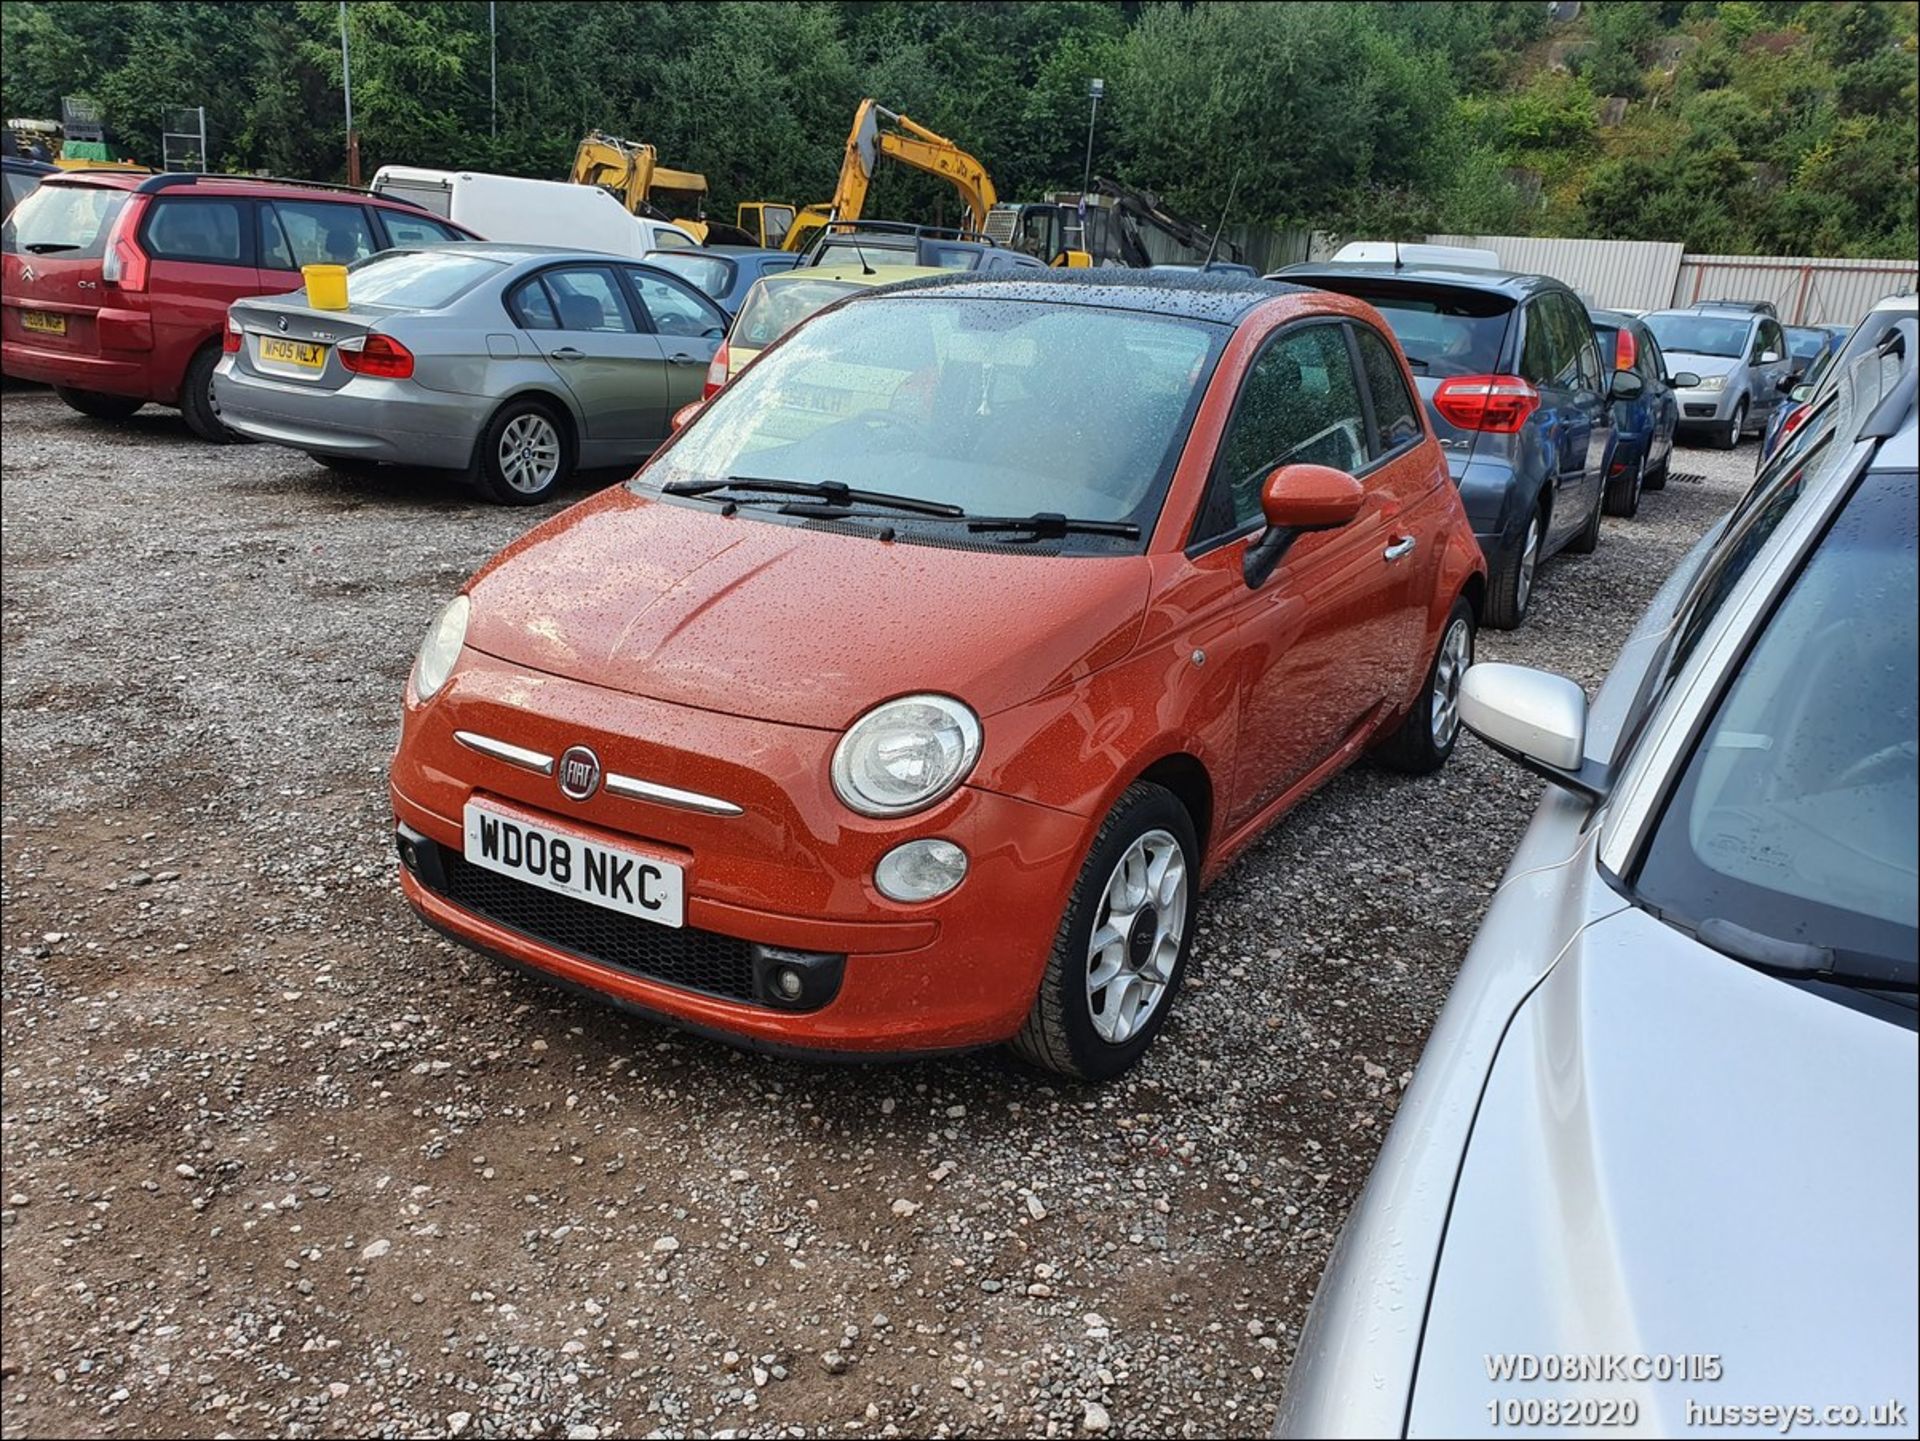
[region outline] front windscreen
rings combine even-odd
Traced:
[[[1090,521],[1127,522],[1149,532],[1199,397],[1227,332],[1222,327],[1171,316],[1082,305],[943,295],[936,291],[859,298],[817,316],[738,376],[644,476],[649,485],[739,477],[846,485],[959,506],[972,515],[1025,516],[1048,512]],[[1136,548],[1133,538],[1095,548]]]
[[[1737,359],[1744,354],[1751,325],[1747,319],[1686,312],[1667,312],[1648,315],[1642,318],[1665,351]]]

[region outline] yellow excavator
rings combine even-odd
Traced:
[[[831,201],[806,206],[796,214],[790,206],[762,201],[741,204],[737,218],[740,227],[759,236],[760,242],[794,252],[805,250],[828,224],[860,219],[876,164],[885,155],[909,167],[944,178],[956,188],[967,211],[967,230],[981,233],[996,202],[996,191],[982,163],[951,141],[868,98],[859,105],[844,151],[839,179]]]
[[[754,243],[752,237],[704,218],[709,185],[703,174],[669,168],[658,164],[656,147],[593,130],[579,142],[570,178],[574,183],[599,186],[617,197],[631,214],[669,221],[693,234],[703,243]]]

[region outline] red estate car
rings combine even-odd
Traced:
[[[178,406],[195,434],[216,442],[235,438],[219,422],[210,383],[221,354],[227,307],[238,299],[299,289],[305,263],[348,263],[393,246],[473,239],[470,233],[404,202],[332,187],[218,175],[78,171],[50,175],[8,215],[0,232],[0,371],[11,377],[50,384],[67,404],[89,416],[120,419],[151,402]]]
[[[406,897],[431,925],[475,948],[659,1019],[759,1047],[817,1055],[898,1054],[1009,1042],[1036,1064],[1088,1079],[1114,1075],[1136,1061],[1164,1022],[1192,945],[1199,888],[1301,798],[1367,751],[1409,772],[1437,769],[1455,746],[1458,690],[1485,595],[1485,566],[1402,357],[1376,312],[1351,298],[1255,279],[1093,274],[908,283],[844,300],[791,333],[713,398],[635,478],[544,523],[490,562],[435,620],[412,672],[390,786]]]

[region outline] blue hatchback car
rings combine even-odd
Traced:
[[[781,250],[736,246],[707,246],[657,251],[647,257],[648,264],[656,264],[675,273],[710,297],[732,320],[753,284],[764,276],[794,268],[802,256]]]
[[[1642,389],[1635,396],[1615,395],[1616,446],[1609,468],[1605,505],[1607,515],[1629,517],[1636,515],[1642,490],[1657,491],[1665,487],[1679,415],[1679,402],[1667,372],[1665,359],[1653,334],[1637,317],[1622,312],[1591,310],[1591,322],[1605,363],[1609,361],[1617,372],[1630,373],[1640,381]]]
[[[1421,247],[1422,262],[1403,264],[1390,260],[1312,262],[1283,268],[1271,277],[1347,294],[1371,303],[1391,326],[1409,362],[1490,569],[1485,625],[1508,630],[1520,626],[1530,607],[1538,565],[1559,551],[1591,552],[1599,540],[1607,475],[1615,447],[1614,397],[1637,393],[1638,379],[1604,361],[1585,305],[1568,286],[1548,277],[1432,262],[1432,247]]]

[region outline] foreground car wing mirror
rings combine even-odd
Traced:
[[[677,432],[687,424],[703,407],[705,401],[696,401],[682,407],[674,412],[670,420],[670,432]]]
[[[1669,386],[1678,389],[1691,389],[1699,387],[1701,383],[1701,377],[1696,373],[1683,371],[1672,375],[1667,378]]]
[[[1364,501],[1364,492],[1354,476],[1332,467],[1298,463],[1273,470],[1264,483],[1261,496],[1262,509],[1268,529],[1247,548],[1242,571],[1248,587],[1257,589],[1270,577],[1295,539],[1308,532],[1338,528],[1354,520]]]
[[[1629,370],[1615,370],[1612,375],[1610,390],[1611,398],[1618,400],[1635,400],[1643,393],[1645,383],[1639,375]]]
[[[1551,672],[1504,663],[1485,662],[1471,665],[1462,682],[1459,717],[1465,726],[1491,747],[1554,783],[1596,800],[1604,797],[1607,787],[1606,768],[1586,760],[1585,751],[1587,699],[1579,684]]]

